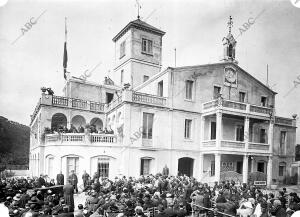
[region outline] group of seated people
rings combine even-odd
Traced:
[[[87,132],[91,133],[108,134],[114,134],[114,131],[110,128],[112,127],[105,127],[103,130],[100,126],[97,130],[97,128],[95,125],[91,125],[86,128],[84,128],[81,124],[77,129],[72,123],[70,129],[69,129],[65,126],[59,125],[61,126],[56,127],[52,127],[49,133],[51,134],[60,133],[83,133]]]
[[[183,176],[165,176],[161,174],[154,175],[142,176],[137,178],[131,177],[116,177],[112,180],[94,175],[90,182],[85,183],[85,186],[81,188],[86,196],[86,203],[78,205],[74,208],[74,199],[69,199],[73,197],[66,196],[66,190],[71,186],[71,195],[73,189],[72,185],[66,185],[61,190],[59,186],[45,187],[52,185],[49,183],[42,183],[45,188],[36,188],[34,183],[41,184],[38,180],[30,178],[14,179],[2,179],[0,183],[0,198],[4,204],[9,210],[9,216],[22,217],[46,216],[48,217],[53,216],[100,217],[104,216],[109,217],[131,216],[140,217],[150,216],[159,217],[207,216],[223,216],[262,217],[277,216],[275,217],[295,216],[299,215],[300,209],[300,199],[296,192],[288,193],[284,187],[281,191],[272,192],[252,185],[243,184],[239,187],[232,181],[227,181],[217,182],[211,187],[206,183],[202,183],[191,177]]]

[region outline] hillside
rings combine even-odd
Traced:
[[[7,119],[7,118],[0,116],[0,164],[11,165],[21,165],[28,166],[29,160],[29,156],[28,158],[29,153],[30,139],[30,129],[29,127]]]

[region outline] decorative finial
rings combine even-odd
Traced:
[[[231,34],[231,29],[233,25],[232,17],[230,15],[229,19],[228,24],[227,22],[229,29],[229,34]]]
[[[138,10],[138,12],[137,10],[138,14],[137,18],[140,19],[140,12],[141,6],[139,2],[139,0],[136,0],[136,2]]]

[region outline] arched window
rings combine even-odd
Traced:
[[[229,57],[233,58],[233,47],[231,43],[229,46],[228,55]]]
[[[98,131],[99,130],[101,130],[99,129],[103,130],[103,123],[101,119],[99,118],[94,118],[90,121],[90,125],[94,125]]]
[[[59,126],[62,126],[67,127],[67,118],[64,114],[60,113],[57,113],[52,116],[51,125],[51,129],[57,130]]]
[[[77,115],[73,117],[71,121],[71,123],[74,127],[78,129],[81,125],[83,128],[86,124],[86,120],[81,115]]]

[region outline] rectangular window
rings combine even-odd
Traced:
[[[280,136],[280,154],[285,154],[286,139],[286,131],[281,131]]]
[[[113,99],[114,94],[112,93],[110,93],[106,92],[106,102],[107,104],[111,102]]]
[[[188,99],[192,100],[193,85],[193,81],[189,80],[187,80],[186,83],[186,99]]]
[[[221,92],[221,87],[217,86],[214,86],[213,98],[216,99],[220,96]]]
[[[78,177],[79,169],[79,158],[77,157],[67,157],[67,177],[68,177],[72,174],[72,170],[74,170],[75,173]]]
[[[186,139],[190,139],[191,138],[191,134],[192,120],[188,119],[185,119],[185,127],[184,136]]]
[[[215,174],[215,161],[211,161],[211,174],[209,175],[214,176]]]
[[[245,103],[243,102],[245,102],[245,98],[246,94],[245,92],[239,92],[239,102]]]
[[[120,80],[121,82],[119,83],[123,84],[124,82],[124,70],[122,68],[121,72],[121,76]]]
[[[279,166],[279,176],[284,176],[286,171],[286,164],[284,163],[280,163]]]
[[[266,107],[267,105],[267,97],[262,96],[261,99],[261,106]]]
[[[149,175],[150,173],[150,167],[151,159],[141,159],[141,166],[140,175]]]
[[[125,51],[126,41],[123,41],[120,45],[120,58],[123,58],[121,57],[125,56]]]
[[[149,76],[145,75],[143,77],[143,82],[147,81],[149,78]]]
[[[153,126],[153,122],[154,114],[148,113],[143,113],[143,138],[148,139],[152,139]]]
[[[160,81],[158,84],[158,96],[163,97],[163,81]]]
[[[236,128],[236,141],[244,141],[244,126],[242,125],[238,125]]]
[[[211,140],[215,140],[216,138],[216,122],[211,122]]]
[[[260,129],[260,143],[266,143],[266,130],[264,129]]]
[[[109,175],[109,158],[98,158],[98,173],[100,177],[108,177]]]
[[[151,54],[153,53],[152,45],[152,41],[148,39],[143,38],[142,41],[142,53]]]

